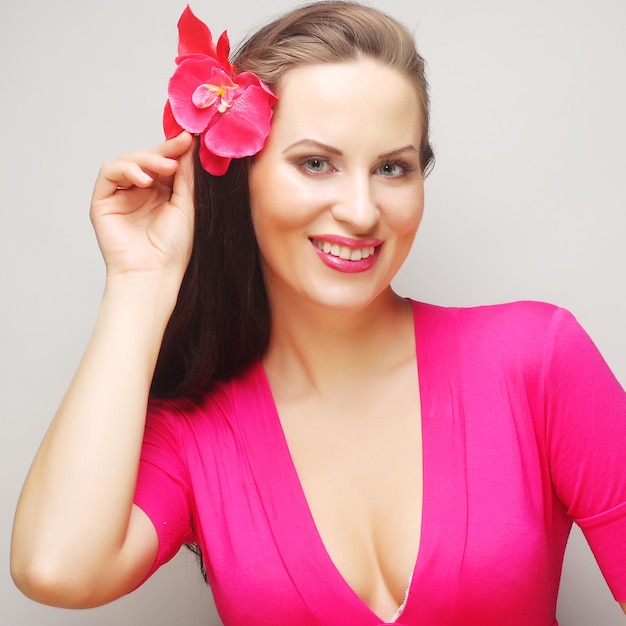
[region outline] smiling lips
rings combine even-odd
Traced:
[[[361,247],[357,248],[352,248],[346,245],[341,245],[337,243],[333,243],[316,239],[312,239],[313,243],[321,250],[325,253],[344,260],[357,261],[372,256],[375,250],[374,246]]]
[[[378,250],[382,242],[378,240],[359,241],[335,236],[329,236],[322,238],[312,238],[311,242],[323,262],[331,268],[341,272],[352,273],[366,271],[373,266],[378,255]]]

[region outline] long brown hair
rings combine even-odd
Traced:
[[[153,396],[170,397],[190,395],[209,388],[212,381],[226,378],[262,354],[267,345],[270,329],[270,313],[250,211],[248,179],[250,159],[233,160],[226,175],[216,178],[203,170],[196,156],[194,177],[195,227],[192,255],[180,291],[178,301],[165,333],[151,389]],[[433,153],[429,141],[429,98],[423,58],[416,51],[413,37],[406,27],[382,12],[353,2],[329,0],[308,5],[293,11],[262,28],[245,41],[232,60],[238,71],[252,71],[274,90],[279,92],[281,82],[290,69],[304,65],[345,62],[369,57],[399,71],[414,85],[421,107],[423,129],[419,163],[425,176],[433,162]]]

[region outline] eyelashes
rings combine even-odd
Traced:
[[[312,176],[322,176],[331,174],[339,171],[330,158],[324,156],[312,155],[294,159],[294,163],[304,174]],[[396,159],[388,161],[383,161],[371,171],[380,177],[394,180],[403,178],[416,170],[416,168],[413,164],[401,159]]]
[[[378,166],[377,170],[381,176],[388,178],[400,178],[416,170],[415,167],[402,160],[395,160],[393,161],[386,162]]]
[[[314,156],[308,156],[296,161],[296,164],[305,172],[312,175],[321,175],[334,172],[336,169],[332,167],[329,159],[324,157]]]

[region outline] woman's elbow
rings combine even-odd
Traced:
[[[89,578],[62,565],[50,558],[22,558],[12,552],[10,566],[11,576],[16,586],[25,596],[39,603],[62,608],[89,608],[103,603],[96,600],[95,586],[89,582]]]

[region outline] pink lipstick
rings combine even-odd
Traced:
[[[376,262],[382,241],[378,239],[359,240],[337,235],[322,235],[311,238],[310,240],[317,254],[326,265],[334,270],[346,273],[356,273],[369,270]]]

